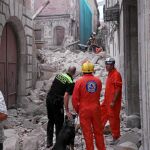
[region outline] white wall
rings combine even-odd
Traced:
[[[142,1],[144,0],[138,0],[138,10],[139,18],[138,22],[139,28],[138,27],[139,33],[139,41],[138,45],[139,49],[139,66],[140,78],[139,76],[140,84],[140,90],[141,114],[143,133],[143,150],[150,150],[150,60],[149,62],[150,54],[150,21],[149,23],[150,17],[150,1],[148,0]]]

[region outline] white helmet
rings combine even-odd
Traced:
[[[115,59],[111,57],[107,58],[106,57],[105,64],[108,65],[114,65],[115,63]]]
[[[96,35],[96,32],[91,33],[94,35]]]

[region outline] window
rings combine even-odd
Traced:
[[[35,40],[40,41],[41,41],[42,37],[41,32],[42,34],[41,29],[36,29],[35,32]]]

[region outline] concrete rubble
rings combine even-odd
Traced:
[[[4,123],[5,130],[5,134],[6,138],[4,144],[4,150],[46,150],[46,131],[47,123],[46,106],[45,102],[47,93],[49,89],[56,74],[61,72],[65,72],[70,65],[73,65],[77,67],[77,71],[75,81],[80,75],[80,68],[83,61],[88,59],[92,61],[95,65],[95,75],[100,77],[103,85],[102,90],[101,96],[100,100],[103,100],[104,94],[105,85],[105,81],[107,74],[105,70],[105,65],[104,61],[107,56],[104,52],[97,54],[90,52],[84,52],[77,50],[72,51],[68,50],[56,51],[38,50],[37,57],[39,62],[38,66],[39,70],[39,79],[36,83],[34,90],[30,91],[29,95],[22,100],[21,105],[23,107],[16,109],[12,109],[8,111],[9,115],[8,119]],[[127,121],[127,117],[125,114],[124,102],[122,105],[121,120],[121,132],[122,136],[121,137],[116,145],[110,145],[112,138],[110,132],[109,122],[107,125],[107,133],[105,133],[105,142],[107,146],[107,150],[138,150],[141,146],[141,129],[136,128],[134,127],[139,127],[139,125],[133,125],[134,128],[126,127]],[[75,139],[75,150],[85,150],[85,145],[82,133],[79,127],[77,131]]]
[[[121,144],[120,144],[113,149],[115,150],[138,150],[137,146],[133,143],[131,142],[125,142]]]

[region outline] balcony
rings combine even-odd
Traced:
[[[115,21],[119,22],[119,15],[120,17],[119,12],[119,3],[117,3],[113,6],[108,8],[105,8],[105,5],[103,10],[104,14],[104,21],[107,22],[111,21]]]

